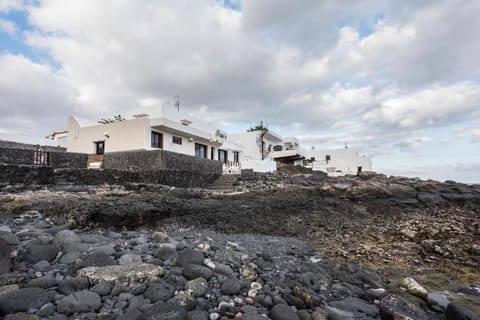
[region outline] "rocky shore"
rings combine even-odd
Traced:
[[[138,185],[94,187],[69,185],[53,188],[13,185],[4,186],[0,195],[0,316],[9,319],[186,319],[196,320],[237,319],[309,320],[332,319],[480,319],[480,187],[450,182],[443,183],[379,175],[367,174],[358,177],[328,178],[318,176],[260,176],[240,179],[229,194],[205,189],[182,189],[151,185]]]

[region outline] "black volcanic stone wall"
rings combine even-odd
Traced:
[[[0,184],[8,184],[12,185],[16,184],[33,185],[50,185],[55,183],[54,179],[53,168],[49,167],[26,166],[18,165],[0,165]]]
[[[87,154],[79,153],[55,152],[49,152],[49,165],[54,168],[79,168],[79,169],[87,167],[87,162],[88,156]]]
[[[34,150],[29,150],[6,148],[0,148],[0,163],[8,164],[0,167],[0,182],[14,184],[18,183],[31,184],[60,184],[64,183],[82,185],[91,185],[112,184],[121,185],[131,183],[159,184],[180,187],[204,187],[210,184],[221,175],[222,167],[220,162],[159,150],[151,151],[138,151],[110,153],[104,155],[104,169],[98,170],[85,169],[88,155],[84,154],[60,152],[51,152],[49,156],[50,166],[46,168],[33,166]]]
[[[108,153],[104,155],[103,168],[106,170],[124,170],[139,173],[137,182],[154,183],[183,187],[202,187],[211,183],[221,175],[222,171],[222,163],[206,159],[200,159],[192,156],[161,150],[154,150],[148,151],[142,150],[140,151],[135,151]]]
[[[0,148],[0,163],[8,164],[27,165],[33,165],[34,157],[34,151],[32,150],[23,149],[5,148]]]
[[[116,152],[108,153],[104,154],[103,163],[103,168],[106,169],[124,170],[131,171],[154,170],[163,169],[163,150],[153,150],[151,151],[141,150],[138,151],[134,151]]]
[[[79,153],[55,152],[49,151],[49,166],[56,168],[86,168],[88,155]],[[0,163],[6,164],[27,165],[34,165],[34,160],[35,150],[25,149],[21,149],[4,147],[0,147]]]

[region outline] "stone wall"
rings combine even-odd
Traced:
[[[51,184],[66,184],[89,185],[115,184],[120,185],[131,183],[159,184],[180,187],[206,187],[221,175],[222,169],[221,162],[196,158],[191,156],[159,150],[153,151],[138,151],[110,153],[104,155],[104,169],[98,170],[86,169],[87,154],[50,152],[50,166],[46,168],[32,166],[34,150],[27,150],[0,148],[0,162],[7,163],[0,170],[0,183]]]
[[[87,164],[87,159],[88,155],[84,154],[76,153],[58,152],[49,151],[49,166],[56,168],[86,168]],[[6,147],[0,147],[0,163],[6,164],[19,165],[33,165],[36,149],[21,149]]]
[[[88,155],[82,153],[56,152],[49,152],[49,165],[54,168],[76,168],[81,169],[87,167],[87,163]]]
[[[104,170],[126,171],[139,173],[137,182],[155,183],[183,187],[202,187],[211,183],[221,175],[222,171],[222,166],[220,162],[206,159],[200,159],[192,156],[161,150],[154,150],[148,151],[143,150],[139,151],[135,151],[108,153],[104,155],[103,166]]]
[[[25,149],[20,149],[8,148],[0,147],[0,163],[8,164],[25,165],[33,165],[34,161],[34,152],[36,151]]]
[[[17,184],[30,185],[50,185],[55,183],[54,178],[54,172],[53,168],[49,167],[30,166],[18,165],[0,165],[0,185],[13,185]]]

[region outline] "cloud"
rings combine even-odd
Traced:
[[[17,31],[16,24],[8,20],[1,18],[0,19],[0,32],[3,32],[7,34],[11,37],[13,37],[16,35]]]
[[[409,93],[403,94],[396,91],[390,92],[386,91],[383,97],[378,97],[382,100],[379,108],[365,114],[364,119],[369,122],[375,124],[379,124],[407,129],[422,128],[450,124],[474,117],[480,116],[480,86],[470,82],[466,82],[445,86],[436,85],[432,87]]]
[[[55,72],[44,65],[34,63],[22,56],[6,54],[0,56],[0,99],[0,108],[2,115],[0,119],[0,127],[7,131],[35,133],[42,136],[55,127],[66,124],[66,115],[76,108],[76,90],[70,81],[63,75]]]
[[[472,142],[479,143],[480,143],[480,129],[474,129],[472,132]]]
[[[429,137],[420,137],[422,138],[410,139],[405,141],[399,142],[394,144],[393,147],[407,150],[412,151],[413,151],[421,147],[425,144],[430,142],[433,140]]]
[[[0,0],[0,12],[10,12],[8,11],[23,9],[24,5],[25,5],[26,1],[20,0]]]

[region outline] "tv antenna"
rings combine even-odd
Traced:
[[[174,104],[177,109],[177,111],[179,111],[180,105],[180,100],[178,95],[175,96],[175,100]]]

